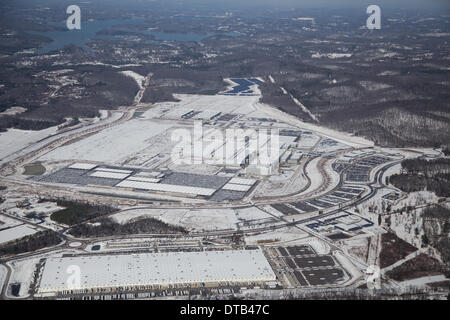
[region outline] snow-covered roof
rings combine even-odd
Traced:
[[[123,173],[110,172],[102,171],[96,171],[89,175],[95,177],[105,178],[121,180],[126,178],[130,175],[129,174]]]
[[[9,241],[17,239],[36,233],[37,231],[27,225],[20,225],[15,227],[0,231],[0,244],[3,243],[9,242]]]
[[[48,258],[45,264],[39,288],[39,293],[62,291],[70,289],[81,289],[155,285],[161,285],[195,283],[240,282],[259,282],[274,281],[276,277],[261,249],[251,250],[189,252],[152,253],[138,254],[112,255],[101,255],[55,258]],[[80,273],[80,285],[74,288],[68,285],[75,283],[69,281],[73,271],[73,266],[79,267]]]
[[[236,184],[228,183],[222,189],[226,190],[237,191],[245,192],[249,190],[252,187],[249,185]]]
[[[162,179],[156,178],[140,177],[136,176],[132,176],[127,179],[129,181],[150,182],[148,183],[157,183]]]
[[[90,170],[96,167],[98,165],[86,163],[75,163],[68,167],[71,169],[89,170]]]
[[[117,187],[121,187],[138,189],[156,191],[177,193],[198,195],[207,196],[211,196],[217,189],[195,187],[187,186],[166,184],[160,183],[153,183],[137,181],[133,181],[125,180],[116,185]]]
[[[107,172],[120,173],[126,174],[130,174],[133,172],[130,170],[114,169],[109,168],[99,167],[100,168],[96,168],[96,170],[101,171]]]
[[[250,185],[250,186],[256,183],[256,180],[254,179],[248,179],[235,177],[230,180],[229,183],[235,184]]]

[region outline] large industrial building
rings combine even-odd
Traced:
[[[152,289],[177,285],[218,285],[226,283],[241,284],[270,282],[276,280],[276,276],[261,249],[248,250],[185,252],[153,253],[112,255],[100,255],[54,258],[50,258],[46,260],[39,287],[38,293],[50,293],[65,292],[71,290],[79,291],[97,289],[115,290],[119,288],[127,288],[131,290],[138,288]],[[80,268],[79,287],[71,287],[69,279],[73,266]]]

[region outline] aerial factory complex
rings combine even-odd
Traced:
[[[448,130],[448,113],[434,108],[425,122],[406,106],[419,100],[438,108],[441,94],[448,98],[448,79],[441,78],[449,69],[448,50],[443,44],[439,54],[427,53],[428,42],[412,53],[408,36],[400,46],[397,32],[380,41],[387,46],[371,55],[361,49],[375,37],[356,22],[330,14],[307,19],[300,11],[256,11],[268,19],[268,23],[241,12],[187,11],[186,17],[174,10],[166,20],[150,14],[145,22],[128,21],[139,9],[126,16],[114,9],[120,20],[109,25],[86,8],[86,29],[95,28],[96,39],[72,46],[50,47],[61,40],[45,41],[34,34],[63,32],[50,26],[43,31],[34,25],[31,45],[14,50],[9,47],[0,48],[0,61],[5,68],[0,81],[0,299],[99,300],[134,299],[211,299],[394,298],[402,299],[419,298],[447,299],[449,286],[448,251],[448,148],[440,139]],[[424,85],[436,98],[395,86],[426,74],[437,86],[436,93]],[[39,103],[29,97],[26,88],[18,96],[16,83],[29,83]],[[12,24],[2,27],[2,40],[15,32]],[[180,41],[204,27],[207,36]],[[426,134],[411,135],[413,125],[437,141],[423,140]],[[397,110],[383,107],[384,102],[402,104]],[[443,30],[424,37],[449,37]],[[407,61],[414,61],[419,71],[408,70]],[[405,135],[415,139],[416,145],[407,145]],[[394,17],[385,26],[397,27]],[[385,110],[381,115],[374,111],[377,105]],[[381,80],[404,75],[402,80]],[[388,121],[406,120],[397,126]]]
[[[393,203],[401,197],[397,190],[384,184],[384,175],[407,157],[409,153],[375,147],[367,140],[304,123],[259,102],[258,84],[265,79],[230,79],[231,89],[214,96],[178,95],[179,102],[148,104],[139,103],[135,106],[109,113],[103,119],[79,128],[53,135],[34,143],[10,156],[2,169],[14,198],[3,203],[4,215],[12,225],[0,232],[1,240],[5,242],[47,229],[54,230],[64,240],[52,248],[27,254],[7,265],[13,269],[9,282],[27,280],[20,284],[20,296],[51,297],[141,298],[172,294],[176,295],[213,293],[230,294],[243,294],[252,287],[275,294],[279,289],[340,288],[360,285],[366,281],[365,269],[377,262],[376,245],[368,248],[369,261],[347,254],[353,245],[368,240],[377,241],[385,231],[378,226],[378,215],[370,214],[366,208],[370,204],[393,195]],[[239,153],[248,153],[248,144],[233,145],[235,152],[225,154],[222,164],[179,164],[172,154],[178,141],[171,140],[171,132],[178,129],[192,130],[199,120],[203,125],[203,138],[214,129],[276,129],[279,135],[277,158],[270,163],[249,165],[248,160],[234,161]],[[60,198],[108,206],[101,220],[90,218],[84,228],[70,221],[59,222],[51,216],[66,207]],[[126,230],[127,224],[140,222],[151,226],[148,232],[139,231],[137,235],[108,233],[108,224],[116,224]],[[45,174],[23,177],[21,168],[29,163],[45,167]],[[80,278],[78,283],[70,283],[70,266],[79,266]],[[27,202],[26,207],[19,209],[15,206],[18,200]],[[244,81],[252,84],[248,87],[240,87]],[[226,138],[222,145],[232,144]],[[29,214],[42,211],[38,216]]]

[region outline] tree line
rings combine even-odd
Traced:
[[[124,224],[117,223],[109,218],[104,217],[97,220],[95,224],[81,224],[74,227],[68,232],[75,237],[84,237],[88,238],[93,237],[103,237],[115,235],[146,234],[155,234],[178,233],[186,233],[187,231],[182,227],[174,226],[153,218],[146,218]]]

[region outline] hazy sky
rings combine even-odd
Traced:
[[[35,6],[42,6],[46,4],[51,7],[54,4],[62,5],[66,3],[83,5],[81,4],[91,2],[107,6],[124,7],[131,9],[135,6],[140,6],[151,7],[155,2],[159,3],[159,7],[168,6],[169,2],[171,8],[196,6],[209,7],[224,10],[228,9],[231,10],[247,9],[251,7],[273,7],[283,9],[296,8],[315,9],[319,8],[342,9],[358,9],[363,8],[373,4],[379,5],[382,9],[403,9],[417,11],[436,11],[446,14],[450,14],[450,0],[87,0],[0,0],[0,4],[18,5],[22,7],[28,4]]]
[[[218,3],[222,5],[260,5],[302,7],[321,7],[326,6],[333,7],[356,6],[376,4],[383,6],[395,6],[397,7],[402,6],[422,8],[426,8],[432,6],[439,6],[450,7],[450,0],[229,0],[225,1],[221,0],[177,0],[184,3]]]

